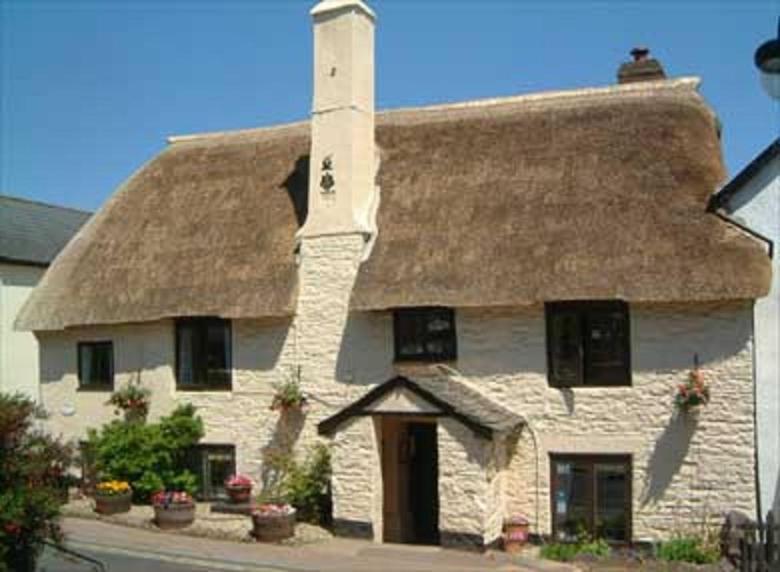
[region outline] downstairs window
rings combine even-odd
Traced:
[[[593,538],[600,538],[612,542],[630,542],[632,513],[631,504],[631,457],[626,455],[551,455],[551,478],[553,525],[553,535],[556,541],[575,542],[582,533],[587,533]]]
[[[197,498],[201,500],[215,500],[227,498],[224,486],[225,480],[235,473],[235,446],[226,444],[199,444],[189,450],[187,468],[197,477],[198,485]]]

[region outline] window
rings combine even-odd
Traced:
[[[416,308],[414,309],[398,309],[394,313],[395,353],[395,361],[431,361],[452,360],[457,357],[455,322],[454,310],[447,308]]]
[[[631,458],[626,455],[591,456],[587,455],[551,455],[553,537],[559,541],[575,541],[579,533],[586,530],[592,537],[614,542],[627,542],[631,540]]]
[[[113,391],[113,345],[111,341],[102,341],[100,342],[81,342],[77,343],[79,390]]]
[[[196,476],[198,483],[197,497],[201,500],[214,500],[226,498],[224,487],[225,480],[235,473],[235,449],[233,445],[201,444],[190,449],[188,457],[188,468]]]
[[[229,321],[216,318],[189,318],[176,321],[176,368],[177,388],[185,390],[222,389],[231,390],[231,330]]]
[[[631,385],[629,320],[628,307],[623,301],[609,302],[559,302],[546,304],[548,374],[551,385],[564,387],[581,385],[592,386]]]

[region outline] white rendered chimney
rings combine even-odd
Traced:
[[[375,177],[376,167],[374,137],[374,36],[375,14],[362,0],[322,0],[311,11],[314,33],[314,70],[308,214],[300,235],[306,237],[358,232],[369,234],[373,232],[372,212],[375,208]]]

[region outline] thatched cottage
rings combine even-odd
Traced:
[[[314,93],[311,120],[265,128],[173,137],[165,150],[134,173],[60,254],[20,315],[18,325],[35,331],[41,343],[41,381],[51,429],[73,439],[113,417],[104,404],[110,390],[136,379],[153,390],[153,417],[184,401],[195,403],[207,426],[202,452],[205,495],[213,494],[226,464],[262,480],[264,455],[277,448],[327,441],[333,448],[333,516],[338,530],[386,541],[489,545],[500,537],[503,518],[522,512],[532,521],[532,532],[568,538],[582,528],[614,541],[664,538],[689,521],[731,509],[756,511],[751,309],[767,291],[771,272],[766,243],[706,210],[708,197],[725,178],[716,116],[698,93],[696,78],[666,79],[659,63],[640,52],[620,69],[618,85],[374,113],[374,13],[360,0],[326,0],[314,6]],[[697,356],[712,399],[698,414],[677,411],[674,396],[693,368]],[[294,376],[311,404],[304,417],[268,411],[277,385]]]

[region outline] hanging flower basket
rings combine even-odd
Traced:
[[[274,503],[266,503],[258,506],[252,513],[253,530],[252,534],[258,542],[277,542],[293,536],[295,531],[296,514],[296,510],[288,504]]]
[[[698,356],[694,356],[694,367],[689,374],[687,381],[678,385],[677,392],[675,398],[675,403],[680,410],[686,412],[698,412],[700,407],[708,404],[710,400],[710,391],[704,373],[700,368],[698,362]]]
[[[273,398],[270,409],[275,411],[279,411],[283,414],[289,411],[296,411],[305,412],[308,406],[308,402],[306,397],[303,393],[298,382],[291,379],[276,387],[276,392]]]
[[[105,481],[98,484],[95,489],[95,512],[106,515],[125,513],[131,509],[132,491],[128,483],[124,481]]]
[[[231,502],[235,504],[242,504],[250,502],[253,483],[249,477],[240,474],[236,474],[227,479],[224,484],[226,492]]]
[[[161,529],[175,529],[187,527],[194,521],[196,505],[191,496],[185,492],[159,492],[153,496],[152,500],[155,517],[155,523]]]

